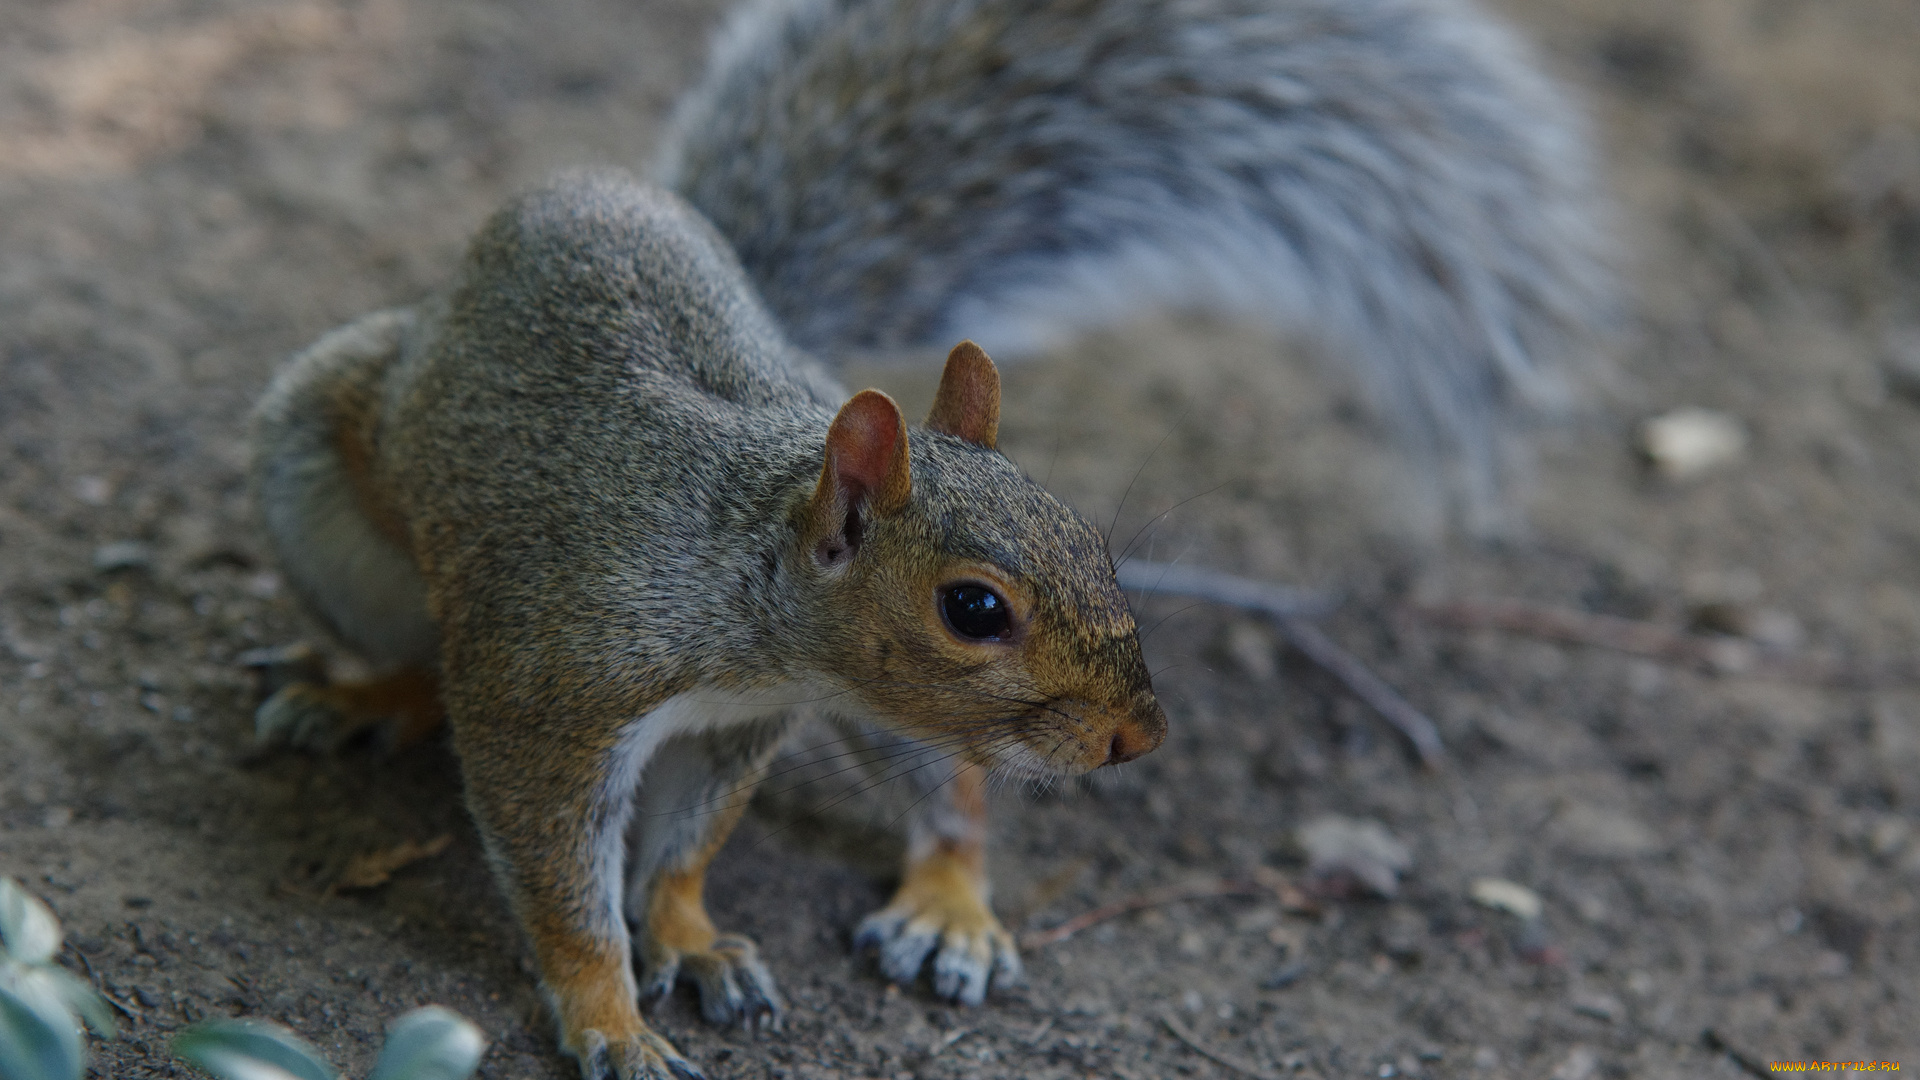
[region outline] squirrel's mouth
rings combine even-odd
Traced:
[[[993,751],[994,764],[1011,772],[1042,776],[1081,775],[1103,766],[1125,763],[1153,750],[1163,741],[1166,731],[1166,715],[1149,689],[1116,707],[1068,698],[1050,700],[1034,712],[1035,729]]]

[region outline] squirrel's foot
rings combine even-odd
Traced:
[[[647,975],[641,997],[649,1001],[664,998],[683,977],[697,989],[703,1018],[716,1026],[738,1022],[750,1027],[763,1023],[771,1030],[779,1030],[785,1007],[772,975],[761,960],[754,942],[739,934],[719,934],[706,948],[682,950],[655,944],[648,949]]]
[[[684,1056],[665,1038],[643,1027],[637,1032],[612,1042],[599,1030],[590,1029],[580,1033],[577,1047],[572,1051],[580,1062],[582,1080],[706,1080],[704,1073]]]
[[[302,750],[329,752],[338,748],[366,729],[366,724],[355,726],[336,706],[327,693],[328,687],[309,682],[294,682],[279,688],[258,707],[254,715],[256,740],[261,746],[286,746]]]
[[[369,734],[386,750],[397,750],[420,740],[437,728],[443,720],[435,675],[427,670],[409,668],[375,681],[327,685],[311,681],[294,681],[278,688],[255,712],[256,741],[262,746],[288,746],[304,750],[331,752]]]
[[[1004,987],[1020,981],[1022,970],[1014,938],[993,915],[977,877],[964,866],[937,853],[910,866],[901,887],[888,906],[864,919],[855,934],[855,948],[878,947],[881,972],[896,983],[912,984],[930,954],[933,959],[933,987],[938,996],[971,1006],[982,1003],[990,983]]]

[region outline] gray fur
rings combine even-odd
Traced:
[[[437,650],[437,632],[425,609],[426,588],[410,555],[380,534],[364,515],[334,445],[325,392],[339,380],[377,380],[398,353],[415,320],[410,310],[374,312],[331,332],[295,357],[277,374],[256,412],[256,444],[264,450],[255,461],[253,482],[263,524],[282,557],[280,562],[296,592],[340,637],[368,659],[384,665],[431,664]]]
[[[770,305],[801,345],[824,353],[977,339],[992,355],[1019,353],[1156,306],[1213,310],[1320,337],[1418,447],[1451,457],[1460,493],[1484,503],[1500,485],[1499,423],[1514,405],[1553,397],[1552,361],[1610,312],[1604,208],[1581,117],[1503,26],[1465,0],[753,0],[720,35],[707,76],[681,101],[654,175],[686,196],[727,236]]]
[[[724,240],[676,196],[608,174],[566,180],[524,196],[490,222],[473,244],[463,278],[387,378],[389,438],[380,451],[407,520],[471,523],[458,602],[499,614],[460,622],[552,632],[616,683],[685,689],[700,685],[764,687],[821,677],[843,661],[818,575],[794,573],[792,514],[815,491],[828,427],[844,394],[787,340],[747,286]],[[1119,599],[1099,534],[998,454],[936,432],[910,433],[913,488],[911,523],[878,522],[875,529],[911,528],[954,556],[981,558],[1032,580],[1045,605]],[[488,677],[538,686],[541,672],[488,671]]]

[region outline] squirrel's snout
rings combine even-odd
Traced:
[[[1117,723],[1110,741],[1104,765],[1115,765],[1133,760],[1155,749],[1163,741],[1167,727],[1164,711],[1149,691],[1135,701],[1131,715]]]

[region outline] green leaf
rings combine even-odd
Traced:
[[[338,1073],[310,1044],[280,1025],[248,1018],[205,1021],[183,1031],[171,1041],[174,1053],[222,1080],[336,1080]]]
[[[11,958],[23,964],[39,965],[48,963],[59,948],[61,933],[57,920],[45,904],[22,888],[12,878],[0,878],[0,944]]]
[[[57,1001],[28,989],[26,993],[16,993],[16,986],[0,985],[0,1076],[10,1080],[79,1080],[83,1065],[83,1050],[78,1027]]]
[[[35,977],[47,980],[51,983],[51,990],[68,1009],[82,1017],[96,1034],[104,1038],[114,1038],[117,1033],[112,1016],[104,999],[92,986],[59,967],[47,967],[36,970]]]
[[[487,1043],[479,1028],[456,1013],[443,1007],[429,1005],[404,1014],[390,1026],[386,1043],[368,1080],[465,1080],[477,1066]]]

